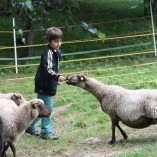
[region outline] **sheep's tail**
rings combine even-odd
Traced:
[[[3,135],[3,124],[1,116],[0,119],[0,155],[3,151],[4,144]]]

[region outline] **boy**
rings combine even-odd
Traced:
[[[63,35],[61,30],[55,27],[51,27],[47,29],[47,38],[48,44],[44,50],[43,54],[41,55],[41,59],[40,64],[35,77],[35,93],[37,93],[37,98],[42,99],[44,102],[47,108],[52,112],[53,106],[53,100],[52,96],[56,95],[57,87],[58,84],[62,84],[65,79],[64,77],[59,74],[59,61],[61,56],[61,52],[59,49],[62,43],[62,37]],[[60,136],[56,136],[52,134],[51,117],[51,115],[49,118],[36,118],[32,124],[26,129],[26,133],[28,133],[35,136],[39,136],[43,139],[52,140],[58,140]],[[41,132],[39,133],[36,129],[36,123],[41,119]]]

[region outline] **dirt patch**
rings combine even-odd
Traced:
[[[73,104],[64,104],[64,105],[56,107],[53,109],[53,113],[56,114],[57,114],[65,110],[71,106]]]
[[[129,137],[127,140],[125,140],[123,139],[121,134],[120,134],[117,129],[116,135],[117,141],[114,145],[110,145],[107,143],[111,140],[111,136],[106,138],[102,138],[97,136],[88,138],[78,141],[79,142],[74,145],[76,145],[76,149],[75,152],[67,152],[63,154],[62,153],[62,157],[106,157],[115,156],[122,153],[125,153],[137,150],[141,148],[147,144],[151,144],[156,145],[157,143],[157,136],[156,129],[157,131],[157,126],[150,126],[149,128],[141,129],[136,129],[128,128],[126,125],[125,127],[122,123],[122,128],[126,131]]]

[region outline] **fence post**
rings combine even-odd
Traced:
[[[157,56],[156,40],[155,36],[154,25],[153,17],[152,4],[152,0],[150,0],[150,6],[151,20],[152,26],[153,38],[154,46],[155,56]]]
[[[13,32],[14,46],[14,55],[15,61],[15,65],[16,75],[18,72],[17,59],[17,53],[16,42],[16,38],[15,25],[15,19],[13,17]]]

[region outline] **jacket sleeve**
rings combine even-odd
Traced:
[[[43,56],[43,63],[45,74],[45,76],[51,79],[58,81],[59,76],[60,76],[58,72],[57,74],[54,70],[53,60],[52,55],[53,52],[49,49],[47,50],[45,50]]]

